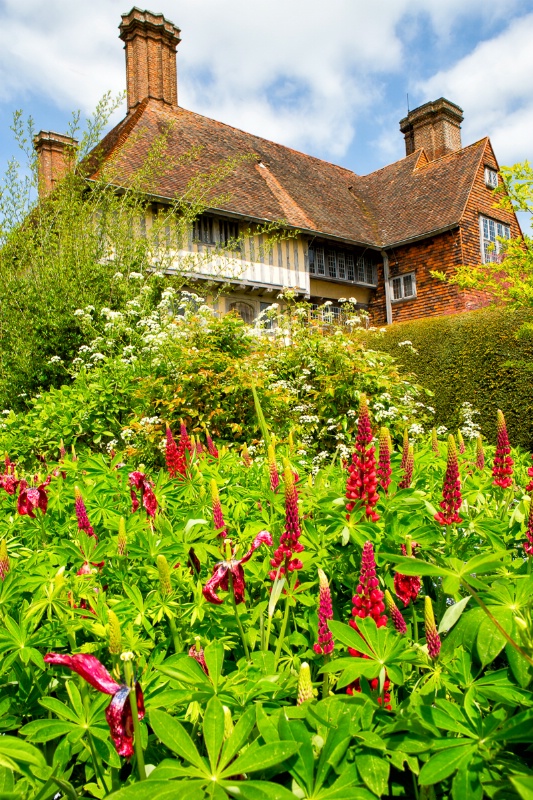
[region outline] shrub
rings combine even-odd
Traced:
[[[367,343],[388,353],[398,360],[399,367],[414,374],[416,380],[433,393],[437,425],[444,425],[453,430],[459,426],[461,405],[468,402],[481,413],[483,434],[492,440],[495,435],[496,412],[498,408],[505,409],[511,441],[515,444],[531,449],[533,442],[533,399],[531,391],[533,372],[533,342],[531,338],[516,335],[522,325],[532,320],[531,311],[525,310],[483,309],[469,313],[396,324],[387,328],[385,334],[369,333]]]

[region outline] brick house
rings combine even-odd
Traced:
[[[175,255],[176,269],[184,256],[203,256],[196,279],[206,274],[206,254],[249,231],[232,258],[233,269],[220,277],[225,286],[217,301],[219,311],[237,310],[248,322],[275,300],[280,289],[291,287],[298,296],[318,305],[329,299],[333,313],[338,313],[340,298],[356,298],[358,307],[368,310],[374,324],[460,312],[482,306],[484,299],[432,278],[430,272],[435,269],[451,274],[456,265],[498,260],[499,238],[521,235],[515,214],[494,208],[493,190],[499,183],[498,164],[488,137],[463,148],[461,141],[462,110],[444,97],[411,110],[399,125],[405,138],[406,156],[399,161],[364,176],[181,108],[178,104],[176,54],[181,31],[162,15],[134,8],[122,18],[119,28],[126,54],[127,116],[103,138],[99,149],[106,159],[114,159],[115,169],[125,183],[146,158],[151,143],[164,130],[168,130],[168,156],[172,161],[193,150],[198,156],[163,175],[147,204],[145,225],[150,225],[160,207],[182,193],[195,174],[208,172],[230,157],[238,163],[216,189],[223,200],[200,215],[189,238]],[[63,135],[41,131],[34,139],[40,162],[42,190],[47,192],[68,168],[69,139]],[[265,248],[260,225],[282,220],[293,235]]]

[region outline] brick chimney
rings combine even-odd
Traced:
[[[56,185],[73,167],[78,143],[76,139],[65,135],[49,131],[40,131],[33,139],[34,147],[37,154],[39,181],[39,196],[43,198],[53,191]]]
[[[435,101],[428,102],[409,112],[407,116],[400,121],[400,130],[404,134],[407,156],[419,149],[423,148],[429,160],[434,160],[448,153],[462,149],[460,127],[463,120],[462,108],[442,97]]]
[[[128,113],[133,112],[144,99],[150,98],[172,107],[177,107],[177,77],[176,56],[177,46],[180,41],[180,29],[162,15],[134,7],[127,15],[123,13],[119,36],[125,42]]]

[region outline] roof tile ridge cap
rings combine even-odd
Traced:
[[[268,185],[271,192],[275,195],[283,210],[286,211],[284,206],[287,201],[294,209],[304,222],[307,229],[314,230],[316,226],[313,220],[311,220],[305,212],[273,173],[269,167],[261,162],[255,164],[255,168]]]
[[[393,167],[402,166],[406,166],[409,160],[414,160],[415,157],[418,157],[419,151],[418,149],[412,153],[401,158],[391,163],[371,172],[364,175],[355,175],[360,180],[365,180],[372,177]]]
[[[465,146],[457,150],[452,151],[441,156],[435,159],[429,160],[426,165],[422,164],[419,169],[425,168],[424,167],[433,165],[448,159],[450,160],[464,154],[466,150],[467,151],[472,150],[477,147],[484,143],[484,148],[486,145],[486,141],[490,138],[486,136],[475,142]]]
[[[309,154],[284,144],[266,138],[213,118],[179,106],[179,111],[186,113],[192,116],[200,117],[214,124],[236,131],[248,137],[253,137],[253,138],[274,146],[279,147],[314,161],[325,164],[338,170],[346,173],[357,178],[362,177],[348,168]],[[170,110],[177,111],[178,107]]]
[[[469,204],[473,189],[476,174],[485,152],[488,144],[489,144],[492,150],[492,145],[488,136],[486,136],[474,143],[474,145],[479,146],[483,142],[483,147],[479,149],[479,154],[475,164],[475,172],[473,180],[471,182],[469,191],[459,217],[459,223],[461,224]],[[473,145],[468,146],[472,147]]]

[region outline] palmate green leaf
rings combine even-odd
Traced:
[[[464,564],[462,571],[462,575],[471,574],[484,574],[498,570],[502,567],[503,559],[503,555],[501,552],[498,554],[490,553],[480,554],[474,557]]]
[[[272,782],[264,781],[250,781],[246,780],[232,783],[224,782],[224,789],[233,797],[242,798],[242,800],[294,800],[295,795],[283,786]]]
[[[27,765],[46,772],[46,762],[40,750],[28,743],[23,741],[18,737],[10,736],[0,736],[0,762],[3,762],[4,766],[21,771],[21,765]]]
[[[480,782],[477,772],[471,769],[471,764],[468,768],[460,768],[454,777],[452,784],[452,796],[453,800],[478,800],[482,800],[483,796],[483,788]]]
[[[458,769],[466,766],[477,749],[476,744],[463,744],[449,748],[444,749],[432,756],[427,763],[423,766],[419,776],[419,783],[423,786],[432,785],[441,781],[453,774]]]
[[[6,767],[0,766],[0,797],[7,795],[13,791],[15,785],[13,771]]]
[[[251,747],[244,754],[240,756],[229,766],[221,773],[221,777],[226,778],[244,773],[260,771],[264,771],[285,761],[298,752],[300,745],[296,742],[290,742],[280,741],[255,748]]]
[[[178,800],[203,800],[205,793],[202,787],[206,781],[194,780],[176,782],[168,781],[152,781],[148,780],[137,783],[127,787],[108,795],[109,800]]]
[[[387,788],[390,769],[390,763],[380,756],[370,753],[364,753],[356,756],[355,762],[362,779],[368,788],[380,798],[386,792]]]
[[[206,764],[200,755],[188,733],[182,725],[176,719],[165,712],[158,710],[152,710],[149,715],[150,723],[153,730],[157,737],[173,752],[177,754],[186,761],[195,766],[199,771],[205,775],[209,775],[209,771]]]
[[[311,736],[307,728],[301,721],[292,719],[289,721],[283,712],[279,719],[279,730],[280,738],[285,741],[299,742],[300,746],[297,757],[294,758],[289,771],[298,783],[301,788],[306,790],[307,794],[311,794],[314,780],[314,757]]]
[[[256,715],[256,709],[252,704],[241,717],[237,723],[230,737],[224,743],[219,763],[219,767],[222,771],[248,740],[255,725]]]
[[[222,704],[217,697],[212,697],[207,706],[205,713],[203,725],[203,734],[212,773],[215,774],[217,770],[217,766],[224,738],[224,712]]]
[[[78,728],[78,724],[57,720],[34,720],[21,728],[20,733],[27,737],[28,741],[39,743],[47,742],[56,738],[70,733]]]
[[[405,575],[420,576],[445,576],[456,577],[457,573],[442,566],[424,561],[418,558],[414,559],[410,557],[396,555],[396,554],[380,552],[380,559],[390,561],[395,564],[398,572]]]
[[[533,775],[517,775],[510,777],[510,781],[521,800],[533,800]]]
[[[39,704],[52,712],[62,719],[77,724],[84,721],[84,716],[80,719],[75,712],[63,703],[55,698],[49,697],[44,697],[39,699]],[[67,686],[74,682],[72,681],[68,681]]]
[[[373,658],[374,654],[372,650],[358,632],[356,631],[348,625],[334,620],[330,620],[328,626],[335,640],[337,640],[346,646],[360,651]]]
[[[476,650],[482,666],[486,666],[491,663],[496,658],[506,645],[507,641],[503,635],[496,627],[490,618],[485,616],[478,629],[476,639]],[[489,607],[493,615],[506,631],[512,629],[513,621],[513,613],[511,609],[500,606]]]
[[[220,642],[214,641],[205,647],[204,654],[209,673],[209,677],[212,681],[216,692],[217,691],[220,677],[221,676],[224,659],[224,645]]]

